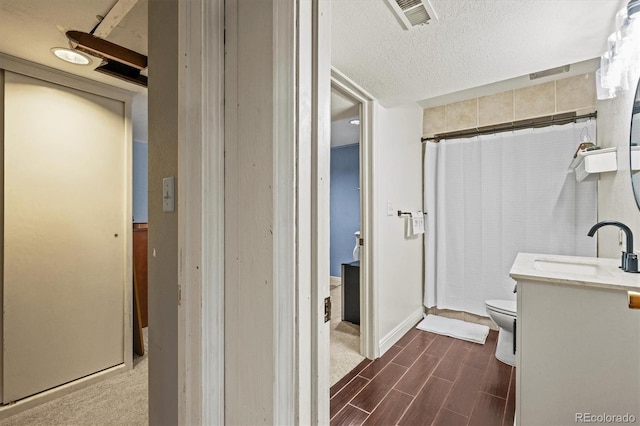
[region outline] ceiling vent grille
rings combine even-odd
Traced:
[[[438,18],[429,0],[387,0],[387,2],[398,19],[404,28],[408,30],[421,25],[427,24],[433,20],[437,20]]]

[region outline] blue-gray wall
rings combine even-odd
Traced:
[[[133,212],[133,223],[144,223],[148,222],[148,144],[135,141],[133,143],[133,204],[132,208]]]
[[[359,144],[331,148],[330,203],[330,270],[331,276],[341,277],[341,264],[352,262],[353,258],[352,252],[355,245],[354,233],[360,229],[360,194],[358,189],[359,185]]]

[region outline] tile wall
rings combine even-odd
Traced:
[[[436,315],[449,318],[456,319],[464,321],[488,326],[491,330],[500,330],[497,326],[490,318],[481,316],[466,312],[445,309],[441,309],[433,307],[426,309],[428,315],[429,314]]]
[[[594,73],[588,73],[522,88],[466,100],[423,110],[423,136],[429,137],[436,134],[499,124],[568,112],[583,114],[595,111],[596,101],[596,91]]]

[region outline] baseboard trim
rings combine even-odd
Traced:
[[[379,347],[379,351],[380,357],[389,349],[405,334],[419,321],[423,318],[423,308],[419,308],[406,318],[403,322],[399,324],[390,332],[380,340]]]
[[[342,281],[341,277],[331,276],[330,277],[330,286],[333,287],[340,286],[342,282]]]

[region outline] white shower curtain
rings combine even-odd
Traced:
[[[461,139],[426,144],[424,210],[427,214],[425,238],[425,282],[424,303],[426,307],[463,311],[486,316],[484,302],[488,299],[515,299],[514,284],[508,273],[518,252],[526,252],[586,256],[596,256],[596,240],[587,236],[588,229],[597,221],[596,182],[577,182],[569,166],[586,126],[589,135],[595,135],[595,122],[571,124]]]

